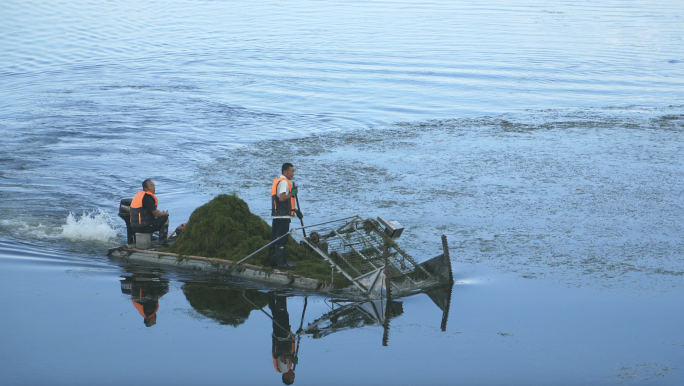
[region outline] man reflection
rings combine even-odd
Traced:
[[[168,279],[163,279],[160,275],[149,273],[133,273],[133,276],[125,277],[121,282],[121,289],[123,293],[131,296],[131,300],[134,306],[143,318],[145,326],[150,327],[156,324],[157,316],[157,311],[159,307],[159,299],[169,291]]]
[[[272,292],[269,295],[269,307],[273,317],[272,354],[274,367],[277,372],[282,373],[282,380],[284,384],[289,385],[293,383],[295,379],[295,375],[292,366],[297,360],[295,356],[295,341],[294,336],[291,332],[289,321],[289,315],[287,309],[287,298],[285,295]]]

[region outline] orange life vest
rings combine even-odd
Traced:
[[[159,304],[157,303],[154,311],[151,315],[147,316],[144,310],[144,306],[134,300],[132,300],[132,302],[135,307],[138,311],[141,316],[146,319],[151,317],[155,315],[158,310],[159,306]]]
[[[295,198],[291,197],[289,201],[280,202],[277,192],[277,187],[279,183],[283,180],[287,182],[290,191],[291,193],[292,187],[290,181],[284,177],[280,177],[275,179],[272,185],[271,195],[272,205],[272,216],[286,216],[293,217],[295,214]]]
[[[154,217],[151,212],[150,212],[142,206],[143,199],[146,194],[152,196],[156,205],[154,206],[158,205],[158,201],[155,195],[150,192],[142,190],[135,195],[130,205],[130,211],[131,215],[130,222],[132,227],[136,227],[138,228],[147,226],[151,224]]]
[[[272,355],[273,363],[273,364],[276,371],[280,373],[281,372],[278,367],[277,362],[276,354],[275,349]],[[295,354],[295,341],[292,337],[291,340],[291,347],[290,354],[293,355]],[[288,365],[288,371],[291,369],[292,365],[292,360],[288,360],[289,364]]]

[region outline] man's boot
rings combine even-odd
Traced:
[[[287,264],[287,247],[285,246],[276,245],[275,250],[275,255],[276,267],[279,269],[293,269],[296,267],[292,264]]]
[[[163,245],[169,245],[168,240],[167,242],[168,230],[168,225],[164,225],[160,228],[159,233],[159,240],[160,246]]]
[[[268,250],[268,262],[269,266],[274,267],[276,266],[275,251],[276,246],[275,245],[271,245]]]

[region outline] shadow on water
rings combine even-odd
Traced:
[[[192,308],[198,315],[221,325],[227,325],[237,328],[243,325],[254,312],[263,314],[271,320],[271,353],[274,370],[282,375],[282,382],[287,385],[294,383],[302,338],[322,339],[332,334],[344,331],[359,330],[366,327],[379,326],[383,327],[382,346],[389,346],[390,321],[404,314],[403,302],[389,298],[369,301],[351,301],[340,298],[323,298],[326,308],[322,312],[319,308],[312,311],[308,306],[310,296],[290,293],[285,291],[248,288],[236,283],[221,281],[202,281],[186,280],[181,287],[182,292]],[[170,278],[165,277],[163,272],[132,265],[124,267],[126,274],[121,276],[121,290],[123,294],[130,295],[130,300],[143,319],[145,326],[150,327],[155,326],[159,304],[159,299],[169,292]],[[442,311],[441,331],[446,332],[453,285],[424,292]],[[290,315],[287,304],[298,298],[303,298],[303,306],[301,315]],[[297,329],[293,329],[292,317],[295,323],[299,322]],[[322,298],[318,294],[312,297]]]

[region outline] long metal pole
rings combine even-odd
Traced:
[[[251,254],[236,263],[232,266],[229,268],[231,269],[236,266],[242,263],[248,259],[255,255],[277,241],[284,237],[289,235],[291,233],[289,232],[288,232],[273,240],[267,244]]]
[[[315,224],[304,227],[298,228],[291,228],[290,231],[274,240],[273,240],[261,248],[239,261],[229,268],[229,270],[247,260],[283,237],[289,235],[292,231],[301,229],[302,231],[307,227],[311,227],[330,223],[339,221],[346,220],[359,217],[357,214],[356,216],[352,216],[344,218],[329,221]],[[305,232],[304,235],[305,237]]]
[[[298,197],[298,193],[295,197],[297,209],[298,210],[300,211],[301,214],[301,209]],[[304,228],[303,218],[300,218],[300,222],[302,227],[302,231],[305,238],[306,238],[306,232]],[[293,181],[293,186],[296,190],[296,185]]]
[[[300,323],[300,327],[297,332],[298,336],[297,346],[296,349],[295,353],[295,357],[298,357],[298,353],[300,345],[301,339],[301,335],[299,335],[302,330],[304,318],[307,306],[308,300],[308,295],[305,299],[304,305],[301,322]],[[297,363],[295,363],[292,370],[294,371],[296,369]]]
[[[319,223],[310,225],[303,227],[297,228],[293,228],[290,230],[299,230],[305,228],[310,228],[316,226],[323,225],[331,223],[340,221],[345,220],[356,218],[360,218],[360,216],[358,215],[354,215],[356,216],[353,216],[342,218],[324,222]]]

